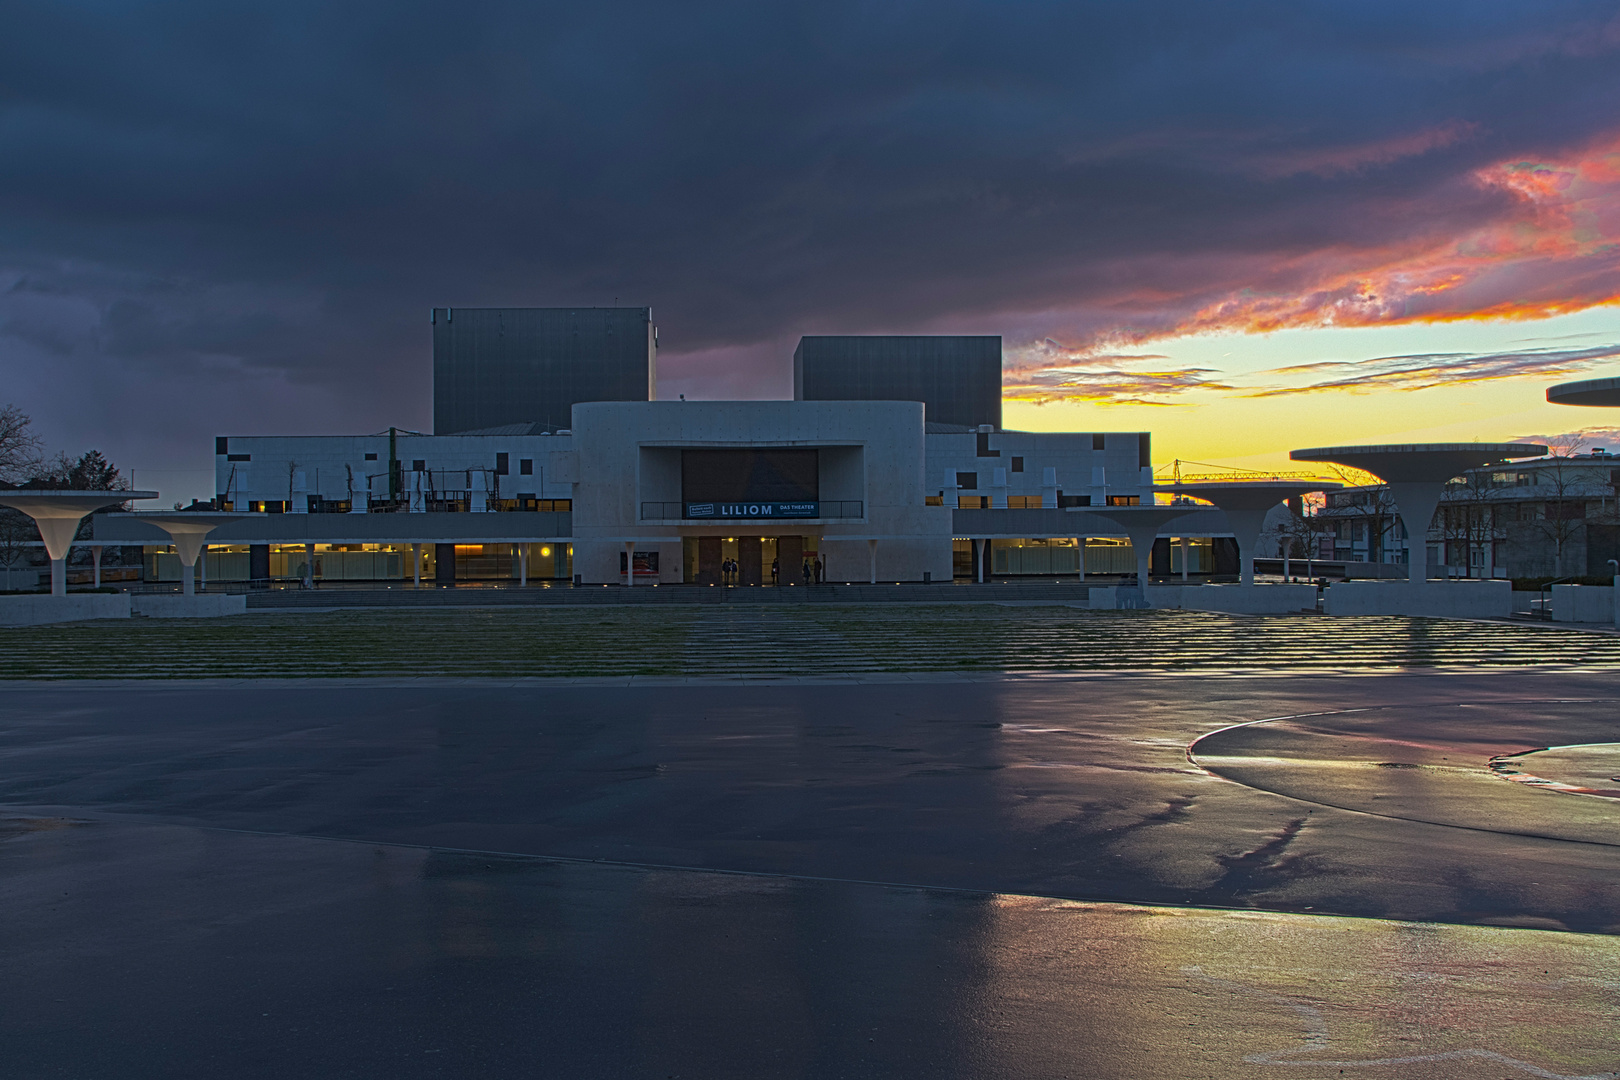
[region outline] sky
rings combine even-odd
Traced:
[[[1546,405],[1547,384],[1620,371],[1620,18],[1613,2],[1395,2],[827,0],[813,3],[283,3],[13,1],[0,40],[0,401],[23,408],[53,451],[99,448],[167,498],[210,494],[213,435],[431,430],[431,307],[649,304],[660,329],[659,394],[700,399],[789,397],[793,345],[805,333],[998,333],[1005,339],[1006,426],[1038,430],[1152,430],[1156,460],[1277,469],[1299,445],[1556,437],[1620,446],[1620,415]]]

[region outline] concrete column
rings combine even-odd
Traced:
[[[518,547],[518,557],[520,576],[520,587],[526,587],[527,579],[527,544],[520,544]]]
[[[1439,503],[1444,482],[1393,482],[1388,485],[1397,510],[1406,529],[1408,540],[1409,569],[1408,576],[1410,585],[1422,586],[1426,581],[1427,541],[1428,531]]]
[[[207,579],[207,564],[206,559],[208,546],[205,544],[200,547],[197,564],[198,589],[206,591]]]
[[[634,586],[634,567],[633,562],[635,541],[625,543],[626,569],[626,586]]]
[[[1179,540],[1182,567],[1181,568],[1181,578],[1184,584],[1189,581],[1189,556],[1190,552],[1189,543],[1189,539],[1186,535],[1182,535]]]
[[[422,569],[422,543],[413,543],[414,588],[420,589],[421,585]]]
[[[83,515],[55,518],[40,516],[34,518],[49,556],[51,569],[51,594],[61,596],[66,594],[66,560],[71,544]]]
[[[869,553],[869,565],[870,583],[875,585],[877,582],[877,559],[878,539],[868,539]]]
[[[98,589],[101,587],[101,567],[102,545],[90,545],[93,564],[93,586]]]
[[[981,549],[981,545],[987,548],[989,540],[971,539],[975,572],[975,583],[985,583],[984,565],[987,555],[986,551]]]
[[[1264,520],[1274,504],[1260,509],[1243,509],[1223,508],[1224,512],[1238,548],[1240,576],[1240,584],[1251,587],[1254,583],[1254,560]]]
[[[305,543],[305,572],[302,586],[306,589],[312,589],[314,585],[314,577],[315,543]]]
[[[159,525],[169,532],[177,555],[181,563],[181,576],[182,594],[189,596],[195,594],[195,574],[197,561],[203,548],[203,540],[212,525],[202,525],[198,527],[183,527],[170,522],[163,522]]]
[[[1128,535],[1137,564],[1136,576],[1138,585],[1145,591],[1150,582],[1150,562],[1153,545],[1162,526],[1162,522],[1139,522],[1128,520],[1121,522]]]
[[[1083,583],[1086,572],[1086,549],[1087,537],[1076,537],[1078,550],[1077,558],[1078,570],[1078,580]]]

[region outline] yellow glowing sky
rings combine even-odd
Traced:
[[[1620,342],[1620,309],[1607,306],[1541,320],[1512,320],[1280,330],[1261,334],[1230,332],[1189,336],[1152,342],[1151,352],[1167,358],[1154,366],[1211,369],[1234,390],[1193,390],[1164,405],[1116,404],[1090,401],[1004,402],[1004,426],[1030,431],[1145,430],[1152,432],[1156,466],[1177,458],[1254,470],[1288,467],[1288,450],[1302,447],[1358,443],[1496,441],[1620,426],[1620,410],[1582,409],[1547,404],[1544,390],[1553,383],[1620,373],[1620,364],[1600,363],[1586,371],[1555,377],[1535,376],[1449,384],[1426,389],[1331,390],[1270,397],[1245,396],[1249,388],[1276,384],[1275,369],[1293,365],[1433,353],[1489,353],[1531,349],[1576,348]],[[1615,445],[1606,442],[1599,430],[1589,440],[1599,445]]]

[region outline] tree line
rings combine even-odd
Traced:
[[[101,451],[92,449],[74,457],[62,452],[50,457],[44,452],[42,440],[30,430],[31,418],[15,406],[10,404],[0,407],[0,487],[42,490],[128,490],[130,485],[118,469]]]

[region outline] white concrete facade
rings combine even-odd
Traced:
[[[1065,505],[1107,506],[1110,495],[1116,498],[1142,497],[1153,484],[1146,433],[1128,432],[1088,433],[1044,433],[1015,431],[945,432],[931,429],[926,436],[927,473],[925,486],[930,496],[942,497],[946,506],[955,506],[962,496],[988,497],[990,509],[1006,509],[1011,499],[1015,505],[1056,508],[1062,495]],[[973,487],[960,483],[972,474]]]
[[[443,437],[396,431],[364,436],[302,437],[223,437],[216,440],[216,507],[297,517],[305,542],[344,544],[377,542],[504,543],[514,539],[501,511],[525,510],[554,515],[544,532],[523,540],[573,543],[568,574],[587,584],[670,584],[692,580],[693,543],[703,538],[791,537],[815,553],[828,581],[951,581],[956,510],[992,513],[996,528],[977,518],[964,538],[1067,536],[1066,526],[1093,537],[1119,534],[1112,522],[1086,520],[999,522],[1025,511],[1153,501],[1147,433],[1030,433],[927,425],[922,403],[896,401],[588,402],[573,407],[571,430],[553,435],[528,434],[524,428]],[[681,450],[690,448],[802,448],[819,452],[819,498],[825,518],[699,519],[684,514]],[[286,543],[292,518],[277,515],[250,529],[222,528],[212,543]],[[628,582],[620,561],[639,556],[642,569]],[[794,584],[800,563],[789,554],[782,584]],[[412,526],[430,518],[438,522],[432,530]],[[647,515],[648,503],[673,508]],[[646,567],[656,552],[657,574]]]
[[[313,504],[349,503],[353,513],[380,506],[389,500],[389,460],[400,463],[393,494],[403,510],[423,512],[436,503],[459,503],[461,509],[479,512],[489,509],[489,500],[558,500],[572,497],[572,479],[558,477],[550,467],[552,454],[573,448],[569,435],[428,435],[384,432],[365,436],[233,436],[216,440],[216,506],[238,511],[270,509],[303,514]]]
[[[910,402],[687,402],[585,403],[573,407],[576,475],[572,524],[575,574],[585,583],[622,583],[621,553],[658,550],[660,584],[681,582],[685,537],[816,536],[829,581],[890,581],[951,580],[952,517],[949,507],[927,505],[924,481],[926,463],[922,404]],[[819,503],[858,504],[836,517],[696,520],[682,517],[681,453],[682,449],[809,448],[819,451]]]

